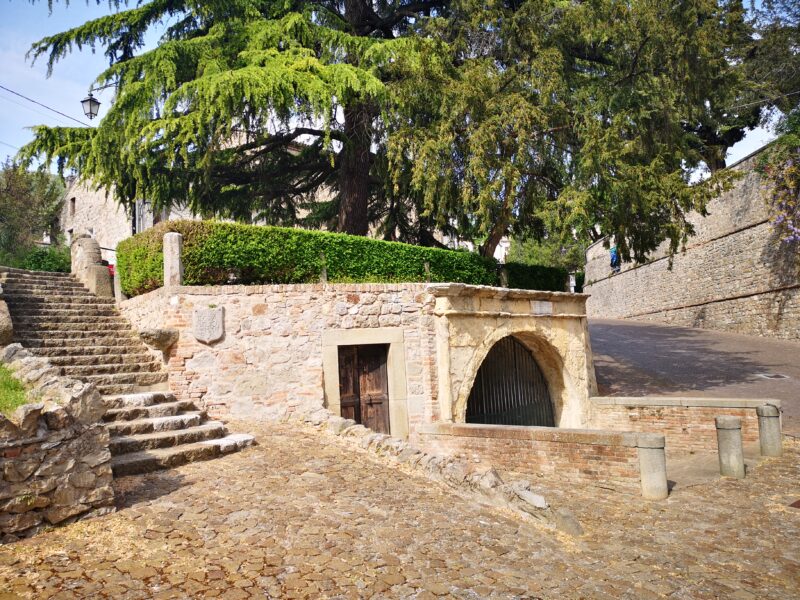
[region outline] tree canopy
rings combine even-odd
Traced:
[[[561,0],[225,0],[149,0],[133,5],[111,0],[120,11],[39,41],[30,51],[34,59],[45,57],[50,68],[75,48],[102,46],[111,64],[94,83],[117,88],[113,104],[97,128],[37,128],[35,140],[22,151],[25,158],[46,157],[111,190],[125,205],[145,197],[157,208],[180,202],[201,213],[287,225],[326,226],[364,236],[372,224],[384,238],[434,245],[436,231],[478,242],[484,254],[491,254],[503,235],[594,238],[614,234],[622,256],[640,258],[668,238],[675,250],[691,229],[684,216],[725,186],[724,152],[760,119],[760,106],[746,105],[753,92],[744,54],[754,38],[741,1],[689,0],[682,2],[599,0],[578,3]],[[144,33],[164,22],[168,27],[157,48],[144,50]],[[704,164],[714,173],[706,182],[690,186],[691,172]]]

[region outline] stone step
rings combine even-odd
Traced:
[[[174,447],[120,455],[112,457],[112,470],[115,477],[145,473],[157,470],[175,467],[192,462],[212,459],[222,455],[239,450],[253,443],[253,437],[246,434],[233,434],[225,437],[201,442]]]
[[[46,339],[16,338],[14,340],[20,343],[33,354],[39,356],[79,356],[130,353],[144,353],[146,349],[141,341],[132,338],[112,339],[105,338],[83,339],[50,338]]]
[[[103,403],[109,410],[114,409],[152,406],[156,404],[169,403],[177,402],[173,393],[162,391],[148,391],[150,392],[130,393],[126,393],[115,395],[107,395],[103,397]]]
[[[158,417],[170,417],[196,411],[194,406],[191,401],[174,401],[172,402],[162,402],[141,406],[126,406],[108,409],[103,418],[104,421],[108,423],[138,420],[145,420]]]
[[[46,332],[51,331],[74,332],[72,331],[85,333],[92,332],[110,332],[125,331],[130,333],[130,325],[125,322],[59,322],[49,321],[34,323],[20,323],[19,327],[11,312],[14,324],[14,328],[26,332]]]
[[[55,330],[51,331],[47,330],[42,331],[38,330],[28,330],[19,331],[15,330],[14,335],[21,344],[23,339],[31,340],[31,342],[40,341],[57,342],[62,341],[64,342],[52,345],[85,345],[89,344],[108,345],[115,345],[115,340],[125,340],[134,341],[143,346],[143,343],[138,336],[131,331],[65,331]],[[111,342],[106,344],[103,342]]]
[[[74,276],[70,273],[66,273],[51,271],[41,271],[22,269],[4,266],[0,266],[0,275],[5,276],[23,276],[21,277],[30,276],[40,277],[61,278],[71,278]]]
[[[2,284],[4,294],[35,296],[64,295],[72,295],[85,296],[90,294],[88,289],[78,284],[65,284],[43,285],[24,283],[9,283],[7,282]]]
[[[101,308],[70,308],[66,309],[58,308],[44,308],[25,306],[14,306],[14,317],[41,317],[52,316],[51,320],[72,316],[86,316],[90,317],[99,316],[121,316],[114,306],[104,306]]]
[[[151,358],[145,362],[126,364],[121,364],[117,363],[93,365],[72,365],[60,367],[62,374],[71,378],[82,379],[87,376],[110,374],[137,373],[149,373],[161,370],[161,364]]]
[[[126,373],[110,374],[86,375],[81,377],[81,380],[94,383],[99,386],[118,384],[134,384],[142,386],[146,386],[167,381],[167,373],[162,371],[150,372]]]
[[[87,288],[80,282],[75,279],[64,278],[60,279],[54,279],[39,277],[7,277],[1,282],[3,286],[14,287],[20,286],[25,287],[38,287],[50,289],[79,289],[86,290]]]
[[[184,429],[201,425],[206,417],[205,413],[200,411],[192,411],[184,413],[151,417],[146,417],[138,419],[112,421],[105,425],[111,436],[127,436],[145,434],[149,433]],[[154,405],[155,408],[164,405]],[[142,409],[129,409],[133,410],[144,410]]]
[[[145,385],[140,385],[136,383],[118,383],[100,384],[96,386],[99,392],[103,395],[133,394],[148,391],[152,391],[161,390],[166,391],[169,385],[165,382],[160,382],[159,384]]]
[[[29,295],[10,293],[6,293],[4,289],[3,298],[10,306],[21,305],[28,305],[59,306],[63,305],[67,307],[75,305],[89,305],[104,306],[116,304],[114,298],[106,297],[99,297],[91,294],[87,296],[57,295]]]
[[[24,315],[20,315],[16,309],[12,315],[12,320],[15,326],[25,326],[31,328],[52,323],[89,325],[94,324],[120,324],[130,328],[129,324],[122,316],[113,314],[109,315],[68,314]]]
[[[112,456],[178,446],[186,444],[190,444],[206,440],[224,437],[226,433],[224,423],[216,421],[208,421],[202,424],[184,429],[160,431],[126,436],[115,436],[110,439],[109,449]]]
[[[123,352],[119,352],[108,354],[92,354],[58,355],[49,357],[49,362],[56,366],[83,366],[119,364],[141,364],[155,359],[149,353]]]
[[[54,359],[85,358],[88,360],[95,358],[104,362],[111,362],[111,360],[105,361],[102,357],[109,357],[120,356],[124,357],[131,356],[136,356],[146,354],[141,344],[133,340],[128,340],[124,343],[120,342],[120,345],[82,346],[61,346],[27,347],[30,353],[37,356],[46,356]]]

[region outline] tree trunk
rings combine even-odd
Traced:
[[[352,100],[347,102],[344,108],[344,132],[346,139],[341,152],[339,176],[340,196],[338,231],[349,234],[366,236],[368,232],[368,206],[370,183],[372,118],[369,103]],[[358,32],[365,22],[367,6],[364,0],[345,0],[344,6],[345,10],[344,15],[354,34]],[[346,59],[352,64],[356,64],[358,60],[351,56]]]
[[[339,179],[341,198],[339,209],[338,231],[355,235],[368,235],[368,206],[370,186],[371,148],[371,112],[365,103],[357,103],[346,107],[344,111],[345,122],[344,129],[347,138],[341,153]]]

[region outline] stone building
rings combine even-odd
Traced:
[[[158,212],[154,210],[148,201],[137,201],[134,207],[128,209],[122,208],[106,189],[96,187],[75,177],[69,177],[67,183],[60,222],[60,227],[68,245],[77,235],[86,234],[96,239],[100,245],[103,259],[110,264],[116,264],[116,248],[119,242],[162,221],[171,220],[200,218],[186,208],[174,207]],[[473,249],[472,243],[436,235],[440,242],[449,247]],[[495,252],[495,258],[503,263],[510,248],[510,240],[504,236]],[[318,192],[320,198],[327,199],[328,189]]]
[[[609,251],[602,240],[587,248],[585,292],[591,296],[587,304],[588,316],[598,318],[628,318],[794,340],[800,340],[800,248],[781,241],[770,222],[767,206],[767,190],[755,168],[758,152],[730,167],[742,173],[734,188],[708,203],[706,218],[696,213],[688,217],[696,230],[683,251],[675,255],[670,266],[667,244],[662,244],[644,264],[623,263],[620,273],[614,274],[609,264]]]

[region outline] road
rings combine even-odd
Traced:
[[[596,373],[600,395],[633,396],[652,394],[677,396],[682,395],[717,397],[780,399],[782,403],[785,432],[800,435],[800,343],[691,328],[669,326],[625,320],[593,320],[589,324]]]

